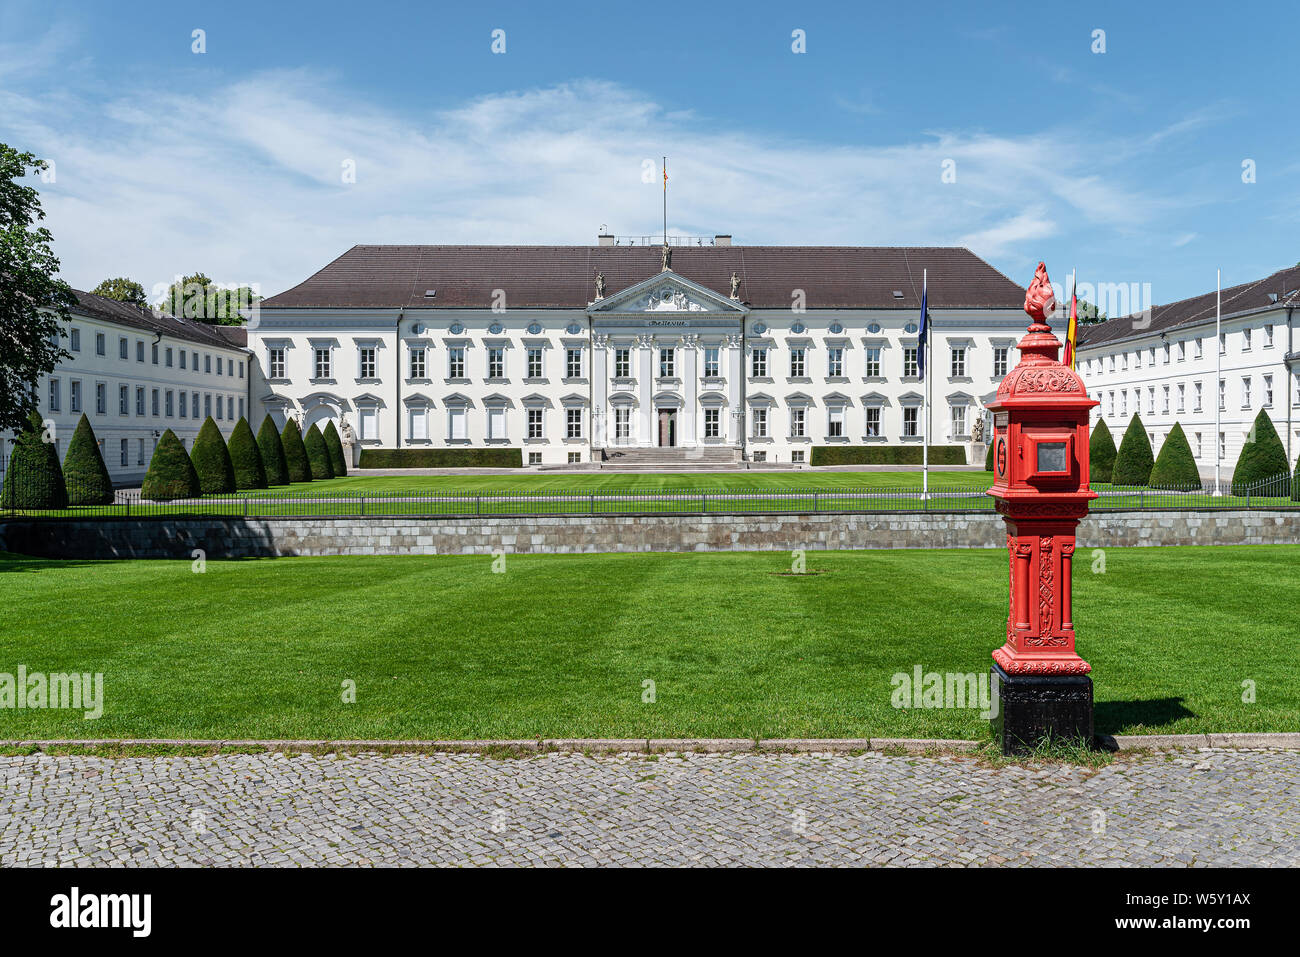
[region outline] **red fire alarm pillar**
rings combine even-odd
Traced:
[[[1004,753],[1024,753],[1048,738],[1093,742],[1091,666],[1076,653],[1071,589],[1077,526],[1097,494],[1089,489],[1089,416],[1097,401],[1089,398],[1079,375],[1057,359],[1061,345],[1046,320],[1054,305],[1045,267],[1040,264],[1024,306],[1032,321],[1019,345],[1021,360],[1000,383],[995,400],[987,406],[993,413],[994,486],[989,490],[1006,525],[1009,567],[1009,607],[1005,644],[994,652],[993,680],[999,699],[993,722]]]

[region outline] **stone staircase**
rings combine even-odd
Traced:
[[[606,449],[602,458],[597,464],[603,470],[626,471],[719,471],[742,470],[747,466],[739,460],[739,450],[732,447],[679,448],[667,447]]]

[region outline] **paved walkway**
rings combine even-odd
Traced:
[[[189,758],[0,757],[0,865],[141,864],[233,865],[592,864],[904,865],[1300,865],[1300,752],[1207,749],[1121,757],[1098,772],[1069,766],[988,768],[974,759],[794,754],[581,755],[561,752],[511,760],[473,755],[327,756],[268,754]]]

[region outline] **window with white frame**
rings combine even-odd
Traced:
[[[827,432],[828,438],[840,438],[844,436],[845,418],[845,408],[842,406],[830,406],[828,409],[828,421]]]
[[[1226,354],[1226,346],[1227,336],[1226,332],[1220,332],[1218,335],[1218,350],[1220,355]]]
[[[839,346],[832,346],[827,349],[828,365],[828,376],[834,378],[843,377],[843,348]]]
[[[1241,379],[1242,386],[1241,390],[1242,398],[1242,409],[1248,409],[1251,404],[1251,391],[1252,381],[1251,377],[1247,376]]]
[[[1121,408],[1121,416],[1127,417],[1128,403],[1128,394],[1127,390],[1120,390]]]
[[[1162,387],[1162,414],[1168,414],[1170,410],[1170,388],[1167,384]]]
[[[767,375],[767,370],[768,350],[764,347],[755,347],[751,354],[751,377],[758,378],[765,378]]]
[[[1220,431],[1218,435],[1218,458],[1221,460],[1226,458],[1226,432]]]
[[[487,426],[488,430],[487,439],[492,440],[507,440],[507,408],[501,404],[487,407]]]
[[[129,415],[129,387],[125,385],[119,385],[119,415],[124,416]]]
[[[169,347],[165,349],[164,358],[164,363],[166,367],[173,367],[173,349]]]
[[[542,463],[542,452],[528,452],[528,466],[540,466]]]
[[[268,378],[273,379],[284,379],[286,375],[285,347],[268,347]],[[182,352],[182,360],[184,360],[184,352]]]
[[[1242,351],[1250,351],[1252,346],[1252,331],[1249,327],[1242,330]]]
[[[137,465],[142,466],[145,464],[145,442],[143,438],[137,439]]]
[[[107,387],[105,383],[96,383],[96,413],[100,415],[107,415]]]
[[[720,351],[719,347],[706,347],[704,351],[704,376],[708,378],[717,378],[720,374]]]
[[[200,397],[199,392],[193,392],[191,395],[191,418],[195,419],[199,419]]]
[[[953,347],[951,350],[951,368],[950,375],[953,377],[964,377],[966,374],[966,347]]]
[[[447,411],[448,422],[447,427],[447,436],[449,441],[466,441],[468,437],[468,410],[463,406],[448,406]]]
[[[791,347],[790,354],[790,376],[797,378],[805,376],[805,348],[801,346]]]
[[[234,420],[234,397],[227,397],[226,404],[227,419]]]
[[[359,438],[363,441],[379,441],[379,410],[373,406],[363,406],[358,409],[360,432]]]
[[[1177,362],[1183,362],[1186,358],[1186,340],[1179,340],[1177,344]],[[1166,362],[1168,362],[1167,354],[1166,356]],[[1166,345],[1166,353],[1168,348]]]
[[[1218,384],[1219,390],[1218,404],[1221,411],[1226,409],[1226,380],[1220,379]]]
[[[188,395],[186,391],[180,391],[178,394],[178,410],[180,418],[188,418]]]
[[[411,441],[425,441],[429,440],[428,421],[428,408],[424,405],[414,405],[409,410],[409,436]]]
[[[359,377],[363,379],[374,379],[376,376],[376,349],[372,346],[361,346],[359,349]]]
[[[571,439],[580,439],[583,435],[583,409],[574,407],[566,409],[566,438]]]
[[[1202,407],[1203,385],[1201,381],[1197,381],[1193,383],[1193,411],[1198,412],[1202,411]]]
[[[877,406],[873,407],[868,406],[865,410],[865,414],[866,428],[865,435],[869,437],[879,437],[881,434],[881,408]]]
[[[527,409],[527,438],[537,440],[544,438],[543,425],[543,408],[531,407]]]
[[[106,356],[106,334],[101,332],[96,334],[95,343],[95,351],[97,356]]]
[[[463,379],[465,376],[465,346],[452,346],[447,349],[448,355],[448,372],[447,374],[449,379]]]
[[[151,359],[151,363],[155,365],[159,364],[159,347],[157,343],[152,343],[150,349]]]
[[[164,415],[169,418],[174,416],[174,400],[175,398],[173,390],[166,390],[164,394]]]
[[[803,437],[806,433],[806,410],[802,407],[793,407],[790,411],[790,433],[791,437]]]
[[[1177,389],[1176,412],[1181,413],[1185,411],[1185,393],[1186,391],[1185,384],[1179,382]]]
[[[1108,355],[1109,365],[1109,372],[1114,373],[1116,369],[1116,358],[1114,354]]]
[[[527,358],[528,378],[537,379],[543,378],[543,349],[540,347],[529,347],[527,351]]]
[[[48,402],[48,408],[50,412],[59,412],[61,407],[61,384],[59,379],[55,378],[49,379]]]
[[[1121,355],[1121,371],[1128,371],[1128,353],[1124,351]]]
[[[488,363],[487,372],[488,378],[495,379],[500,379],[505,377],[504,353],[504,347],[500,346],[492,346],[487,349]]]
[[[1274,328],[1272,324],[1267,324],[1263,326],[1264,334],[1264,348],[1272,348],[1274,343]]]
[[[721,433],[721,410],[716,407],[704,408],[704,437],[714,439],[719,438]]]
[[[145,416],[145,389],[142,387],[137,387],[135,393],[135,414],[138,416]]]
[[[81,412],[81,384],[80,380],[72,379],[69,384],[69,400],[70,412],[75,413]]]
[[[1203,341],[1202,337],[1196,337],[1194,341],[1194,359],[1198,360],[1203,358]]]
[[[1202,432],[1194,432],[1195,455],[1196,459],[1202,456]]]
[[[917,377],[919,373],[918,358],[918,348],[913,346],[903,348],[903,373],[904,377]]]
[[[759,407],[751,410],[752,432],[753,437],[758,438],[768,437],[768,412],[767,408]]]
[[[963,404],[959,404],[950,406],[952,435],[958,437],[967,435],[967,415],[968,407]]]
[[[615,439],[625,440],[630,438],[631,408],[626,406],[617,406],[615,410]],[[711,437],[708,430],[709,409],[705,409],[705,437]]]
[[[313,377],[316,379],[327,379],[331,378],[331,351],[329,347],[314,347],[313,352],[314,362]],[[205,356],[205,360],[210,359],[210,356]]]
[[[582,349],[570,347],[566,349],[566,377],[572,379],[582,377]]]
[[[903,435],[906,437],[916,437],[918,434],[919,412],[919,407],[915,406],[905,406],[903,409]]]
[[[806,462],[806,450],[800,449],[791,450],[791,462],[797,464]]]
[[[1265,407],[1271,407],[1273,403],[1273,377],[1270,373],[1263,376],[1263,403]]]
[[[1005,377],[1008,370],[1009,347],[1003,346],[999,346],[993,348],[993,375],[996,377]]]
[[[120,441],[120,465],[126,468],[129,464],[129,440],[123,437]]]
[[[659,351],[659,377],[675,377],[675,349],[671,348],[661,348]]]
[[[1114,416],[1115,402],[1115,395],[1113,391],[1108,393],[1107,412],[1107,416]]]
[[[614,374],[616,378],[630,378],[630,347],[616,347],[614,351]]]
[[[426,379],[426,369],[427,351],[426,347],[420,346],[415,346],[410,348],[409,355],[409,377],[412,379]]]
[[[865,376],[870,377],[881,377],[881,347],[877,346],[871,346],[865,348]]]

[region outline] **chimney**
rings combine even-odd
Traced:
[[[714,236],[714,245],[720,247],[724,246],[729,247],[732,245],[732,236],[729,234],[719,234]]]
[[[615,244],[613,234],[602,233],[598,235],[598,246],[612,246]]]

